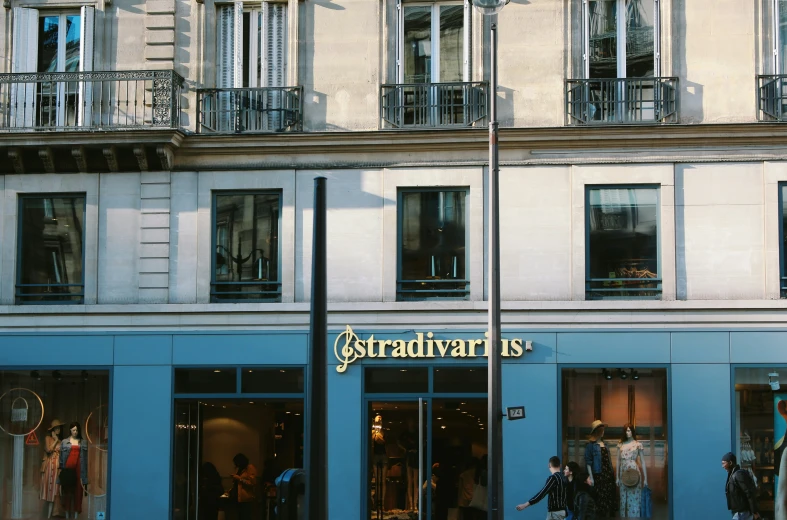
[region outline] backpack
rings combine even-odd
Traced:
[[[745,500],[747,488],[756,503],[758,500],[757,488],[751,475],[748,470],[744,470],[743,468],[738,468],[733,472],[732,477],[733,486],[738,489]]]
[[[575,518],[578,520],[596,520],[596,503],[593,497],[586,491],[579,491],[576,495],[574,501],[575,513]]]

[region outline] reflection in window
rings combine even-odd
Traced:
[[[590,78],[595,79],[650,77],[654,75],[654,23],[655,9],[654,0],[627,0],[623,3],[616,0],[597,0],[589,2],[589,56]],[[618,21],[624,18],[626,25],[624,33],[626,45],[618,45]]]
[[[81,28],[81,17],[77,14],[40,15],[38,31],[38,72],[76,72],[80,70]],[[76,125],[78,88],[77,82],[60,82],[42,82],[37,85],[38,97],[37,124],[41,126],[71,126]]]
[[[44,302],[82,303],[84,299],[83,250],[85,199],[84,195],[72,196],[60,196],[50,197],[21,197],[19,205],[19,234],[18,239],[19,257],[16,296],[16,304]]]
[[[586,299],[629,298],[658,298],[661,293],[661,282],[658,263],[659,190],[654,187],[639,188],[589,188],[587,192],[587,272]]]
[[[787,184],[780,184],[780,191],[781,215],[780,226],[781,224],[781,234],[780,238],[781,242],[781,281],[780,285],[781,291],[781,298],[787,298]]]
[[[429,191],[401,191],[399,199],[400,247],[400,276],[397,293],[400,300],[419,300],[431,298],[467,298],[469,291],[466,268],[466,190]]]
[[[215,195],[213,277],[211,301],[280,301],[281,291],[279,260],[280,193],[230,193]]]
[[[591,466],[596,488],[601,497],[597,502],[598,518],[644,518],[639,509],[642,484],[646,482],[652,493],[653,510],[650,519],[665,520],[669,519],[668,451],[667,369],[622,367],[605,369],[567,368],[562,369],[562,455],[565,463],[576,462],[584,470]],[[630,487],[616,485],[614,470],[631,469],[637,472],[637,484]],[[626,433],[627,426],[632,428],[631,439]],[[611,464],[610,472],[603,470]],[[601,422],[607,427],[598,427]]]
[[[404,83],[454,82],[463,81],[465,45],[464,10],[462,5],[435,4],[430,6],[404,6],[403,46],[402,51],[404,58]],[[439,35],[433,35],[433,19],[439,18]]]
[[[752,472],[759,483],[758,490],[760,511],[767,517],[772,517],[775,503],[774,499],[779,498],[784,491],[785,475],[780,475],[780,469],[787,453],[785,449],[785,432],[787,432],[787,366],[735,368],[736,448],[737,461],[741,467]]]

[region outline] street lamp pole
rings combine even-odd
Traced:
[[[498,76],[497,53],[498,38],[497,17],[491,18],[490,49],[489,123],[488,214],[488,303],[488,415],[487,419],[488,441],[487,489],[488,493],[488,520],[500,520],[504,519],[503,508],[503,446],[502,437],[503,415],[502,403],[501,322],[500,273],[499,190],[497,95]],[[496,15],[510,0],[472,0],[475,9],[484,15]]]
[[[488,331],[489,337],[488,368],[488,520],[502,520],[503,494],[502,481],[503,471],[502,416],[501,353],[501,323],[499,213],[499,172],[498,149],[497,90],[497,26],[496,19],[492,19],[490,41],[491,46],[490,63],[489,126],[489,196],[488,203],[489,219],[488,252],[489,257],[488,272]]]

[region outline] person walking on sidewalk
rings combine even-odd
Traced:
[[[549,466],[550,476],[548,477],[544,486],[536,495],[527,502],[516,507],[519,512],[537,503],[548,496],[548,507],[547,520],[563,520],[567,517],[566,508],[566,491],[567,483],[561,471],[561,462],[558,456],[554,456],[549,459]]]
[[[729,452],[722,456],[722,466],[728,473],[725,488],[728,509],[732,512],[732,516],[733,520],[744,520],[759,519],[760,515],[757,505],[757,490],[752,478],[748,471],[742,469],[737,464],[736,456],[733,453]]]

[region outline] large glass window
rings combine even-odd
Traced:
[[[781,214],[779,222],[780,224],[780,284],[780,290],[781,298],[787,298],[787,184],[780,184],[780,208]]]
[[[457,190],[401,191],[399,195],[399,279],[397,285],[398,300],[420,300],[432,298],[466,298],[469,294],[469,282],[467,278],[466,189]]]
[[[402,83],[427,83],[467,81],[464,77],[465,49],[465,23],[464,8],[463,4],[441,3],[425,5],[403,5],[403,33],[401,41],[401,49],[403,60]]]
[[[636,518],[645,517],[641,510],[641,496],[645,485],[651,492],[653,508],[651,519],[664,520],[669,519],[667,374],[664,368],[628,367],[609,368],[562,368],[562,453],[565,463],[576,462],[581,469],[592,475],[594,487],[599,496],[597,500],[598,518]]]
[[[655,187],[588,187],[587,192],[586,207],[587,214],[586,299],[635,298],[659,298],[662,290],[659,267],[659,236],[658,232],[659,210],[659,189]]]
[[[16,303],[82,303],[84,299],[84,265],[83,261],[85,206],[85,196],[81,195],[25,196],[19,198],[19,223],[17,240],[18,254],[16,296]]]
[[[274,481],[286,469],[304,467],[304,420],[303,367],[224,367],[204,370],[204,375],[213,373],[220,378],[232,372],[234,382],[240,380],[242,384],[226,393],[233,394],[213,397],[201,395],[207,392],[198,386],[177,386],[178,374],[193,373],[195,369],[177,369],[174,412],[173,489],[172,519],[177,520],[200,520],[222,518],[276,519],[277,489]]]
[[[0,488],[0,518],[52,518],[56,517],[87,518],[106,518],[109,477],[107,470],[110,431],[109,426],[109,375],[107,371],[83,370],[43,370],[0,371],[0,474],[3,484]]]
[[[654,76],[655,62],[655,0],[591,0],[588,4],[588,79],[634,78]],[[620,25],[622,21],[626,22],[624,26]]]
[[[783,501],[787,493],[787,450],[785,450],[785,433],[787,429],[787,366],[778,367],[736,368],[734,372],[735,382],[735,403],[737,431],[736,435],[737,443],[736,450],[737,462],[754,476],[759,495],[759,506],[765,517],[772,517],[776,501]]]
[[[281,201],[280,193],[219,193],[214,194],[213,244],[214,248],[211,300],[215,302],[248,301],[280,301],[281,295],[279,238]]]

